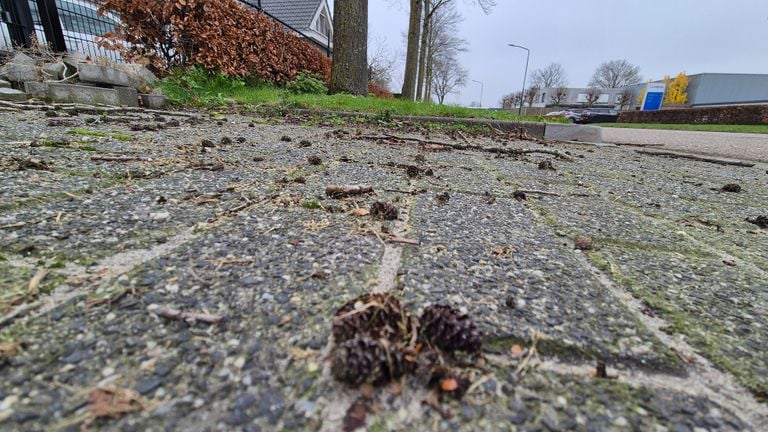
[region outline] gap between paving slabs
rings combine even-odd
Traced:
[[[711,366],[708,368],[704,368],[707,375],[719,378],[719,383],[726,382],[730,396],[722,397],[718,397],[717,392],[710,387],[696,386],[696,390],[701,391],[711,396],[715,396],[715,399],[731,409],[738,412],[743,407],[742,402],[755,407],[754,401],[739,396],[738,392],[743,390],[730,379],[718,373]],[[653,374],[646,375],[640,374],[636,374],[635,371],[627,370],[627,373],[633,373],[632,379],[625,380],[635,386],[642,385],[687,393],[695,395],[695,391],[691,391],[691,384],[696,380],[687,379],[689,380],[681,379],[679,385],[663,385],[664,379],[651,379],[657,376]],[[747,416],[751,422],[759,421],[763,418],[760,414],[753,416]],[[566,373],[567,367],[560,368],[560,373]],[[735,400],[728,400],[736,394]],[[345,402],[349,403],[351,399],[347,398]],[[550,369],[556,370],[556,367],[550,367]],[[340,404],[333,404],[332,405],[337,406]]]
[[[383,272],[384,274],[383,267],[385,266],[382,266],[382,271],[379,275],[378,278],[380,284],[389,286],[391,284],[392,278],[392,274],[390,271],[389,275],[382,276]],[[394,248],[390,248],[390,258],[388,259],[392,260],[393,258],[391,257],[396,257],[397,253],[397,252]],[[387,255],[386,250],[385,248],[385,256]],[[380,286],[382,285],[378,285],[376,286]]]

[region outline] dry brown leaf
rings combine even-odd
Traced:
[[[91,423],[94,419],[105,417],[118,418],[129,413],[141,411],[145,409],[147,405],[138,393],[133,390],[114,387],[100,387],[92,389],[89,393],[88,415]]]
[[[446,392],[451,392],[456,390],[459,386],[459,385],[455,378],[446,378],[442,380],[441,379],[440,386],[441,391]]]
[[[354,208],[356,209],[352,210],[352,215],[357,217],[366,216],[370,214],[370,210],[369,210],[365,208]]]
[[[343,431],[350,432],[364,427],[368,412],[368,407],[363,403],[356,401],[348,410],[343,421]]]
[[[21,342],[0,342],[0,358],[4,357],[9,358],[17,354],[19,350],[24,344]]]
[[[510,352],[511,350],[511,355],[515,358],[522,356],[523,352],[523,350],[521,346],[517,344],[515,344],[511,347]]]

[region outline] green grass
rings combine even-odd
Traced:
[[[296,95],[276,87],[264,87],[258,88],[244,87],[235,90],[228,97],[240,104],[262,106],[278,106],[283,105],[293,108],[351,112],[381,115],[383,113],[394,116],[416,116],[423,117],[427,116],[442,117],[473,118],[504,120],[546,121],[543,117],[533,116],[525,116],[521,117],[511,112],[468,108],[459,106],[419,103],[404,100],[354,96],[346,94],[327,95],[305,94]]]
[[[106,137],[106,134],[104,132],[94,131],[79,129],[68,130],[67,134],[74,135],[85,136],[102,137]]]
[[[272,110],[277,113],[283,113],[289,109],[301,109],[339,111],[372,114],[383,120],[388,120],[392,116],[425,116],[486,119],[515,121],[560,122],[565,119],[544,118],[537,116],[522,116],[506,111],[467,108],[459,106],[419,103],[404,100],[354,96],[345,94],[330,95],[320,94],[295,94],[285,88],[263,83],[248,84],[245,80],[233,78],[219,73],[210,74],[199,68],[191,68],[185,72],[178,70],[161,82],[160,91],[166,95],[172,103],[179,105],[194,105],[212,108],[234,103],[250,108]]]
[[[605,127],[621,128],[644,129],[671,130],[694,131],[719,132],[754,133],[759,134],[768,134],[768,125],[719,125],[697,124],[657,124],[635,123],[602,123],[595,125]]]

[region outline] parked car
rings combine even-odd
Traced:
[[[574,122],[579,119],[581,114],[582,110],[578,109],[567,109],[560,111],[555,111],[545,114],[546,117],[564,117],[570,121]]]
[[[614,109],[602,108],[590,108],[582,111],[579,116],[574,122],[582,124],[593,123],[612,123],[617,122],[620,115],[620,113]]]

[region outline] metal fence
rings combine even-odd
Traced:
[[[108,14],[100,17],[97,13],[99,6],[96,2],[88,0],[0,0],[0,46],[7,49],[19,46],[30,46],[36,43],[47,46],[55,52],[78,51],[91,56],[105,57],[115,61],[122,61],[118,53],[99,47],[96,41],[99,37],[120,25],[118,17]]]
[[[97,39],[104,34],[115,30],[120,24],[119,17],[108,13],[100,17],[97,12],[99,7],[97,1],[85,0],[0,0],[0,51],[10,51],[11,47],[30,46],[36,42],[48,46],[55,52],[78,51],[91,56],[105,57],[118,62],[123,61],[117,52],[98,47]],[[258,10],[281,24],[286,30],[294,33],[311,43],[330,57],[332,53],[330,43],[324,44],[307,36],[300,31],[279,19],[262,8],[260,0],[237,0],[245,6]]]

